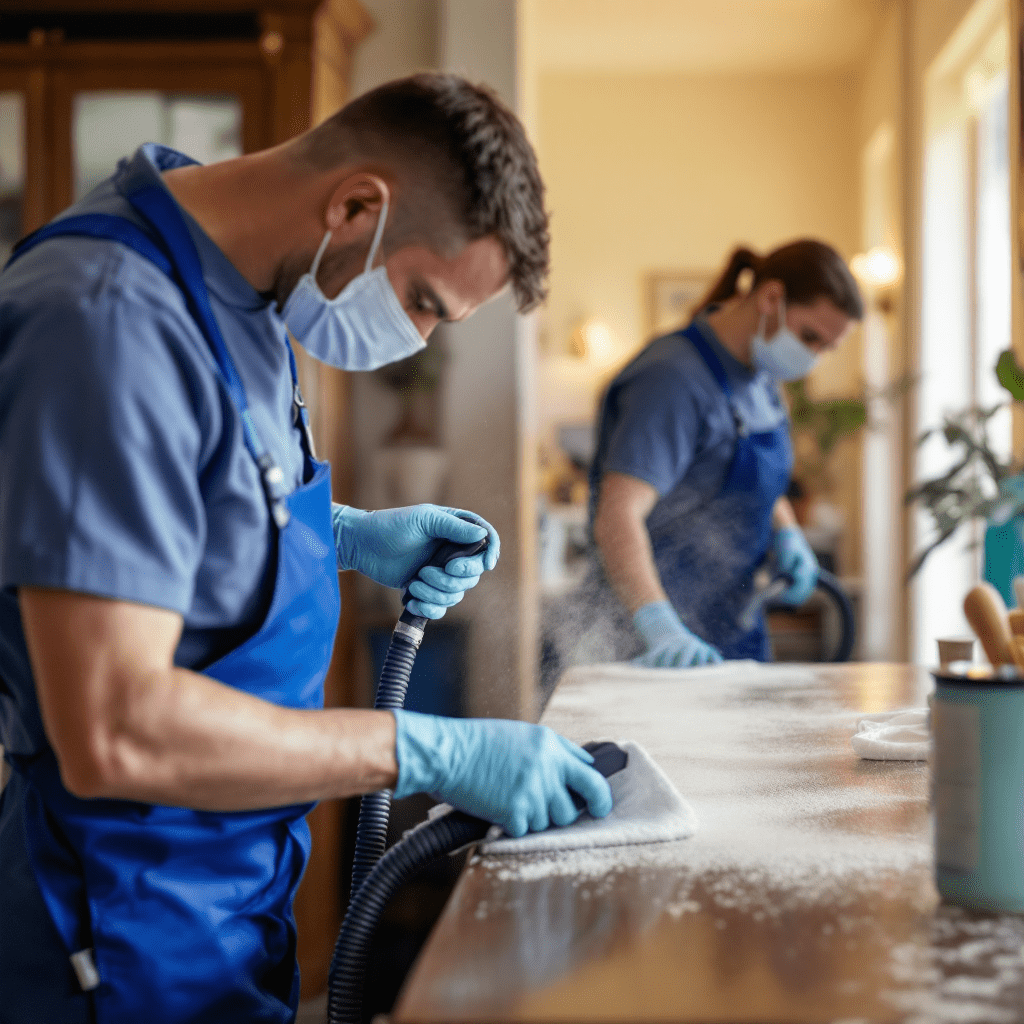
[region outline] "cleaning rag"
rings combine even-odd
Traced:
[[[482,854],[522,854],[666,842],[688,838],[695,832],[698,823],[694,810],[642,747],[631,741],[615,741],[628,755],[627,767],[608,778],[614,801],[612,811],[604,819],[595,819],[585,812],[571,825],[511,839],[495,826],[480,848]]]
[[[855,752],[863,759],[876,760],[928,760],[930,746],[929,708],[919,708],[880,713],[862,717],[858,722],[851,743]]]

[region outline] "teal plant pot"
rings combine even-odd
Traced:
[[[985,532],[984,543],[984,579],[999,590],[1008,608],[1017,606],[1012,584],[1015,577],[1024,575],[1024,515],[1017,515],[1003,521],[991,520]],[[1014,503],[1020,502],[1024,494],[1024,477],[1014,476],[1001,482],[1001,491]]]
[[[985,531],[984,544],[984,578],[999,590],[1008,608],[1014,608],[1016,604],[1013,588],[1013,579],[1017,576],[1024,576],[1024,516],[1015,516],[1002,525],[989,525]]]

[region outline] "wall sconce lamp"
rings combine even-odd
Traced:
[[[851,272],[873,297],[875,306],[881,313],[888,314],[893,311],[896,292],[902,278],[903,267],[899,256],[891,246],[874,246],[866,252],[854,256],[850,263]]]
[[[601,320],[593,317],[589,317],[579,322],[571,334],[569,347],[572,355],[580,359],[592,361],[600,363],[614,357],[617,348],[614,336],[608,324]]]

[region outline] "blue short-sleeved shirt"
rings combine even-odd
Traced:
[[[736,439],[735,408],[749,432],[770,431],[786,421],[787,413],[774,379],[743,365],[722,346],[703,314],[693,322],[721,361],[733,391],[732,406],[696,348],[680,331],[655,339],[614,378],[604,397],[598,429],[598,443],[591,471],[591,523],[596,510],[601,478],[609,470],[647,481],[660,495],[646,523],[652,535],[685,528],[681,519],[714,499],[721,490],[734,454]]]
[[[63,236],[42,242],[0,276],[0,680],[24,684],[27,671],[15,588],[28,585],[71,590],[167,608],[184,616],[184,632],[174,660],[183,667],[200,668],[233,648],[260,625],[273,590],[273,533],[257,469],[242,440],[241,424],[205,340],[187,310],[182,294],[157,266],[117,242]],[[285,328],[271,301],[257,293],[195,222],[186,215],[223,339],[240,373],[257,430],[292,486],[299,484],[304,465],[300,436],[295,424]],[[193,161],[164,147],[146,146],[120,165],[115,175],[66,213],[103,212],[140,220],[121,193],[129,181],[161,182],[161,172]],[[12,747],[12,690],[0,684],[0,742]]]

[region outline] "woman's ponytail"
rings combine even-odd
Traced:
[[[696,309],[701,310],[712,304],[721,303],[735,296],[738,291],[738,281],[743,272],[749,270],[756,276],[763,259],[746,247],[738,247],[731,256],[725,269],[720,277],[698,304]]]
[[[747,269],[753,272],[752,289],[767,281],[777,280],[784,286],[786,302],[792,304],[809,305],[821,298],[827,299],[839,310],[855,321],[862,319],[864,310],[859,288],[845,261],[835,249],[825,243],[812,239],[801,239],[782,246],[762,257],[745,248],[738,248],[732,255],[724,272],[697,308],[702,309],[713,303],[720,303],[736,296],[739,276]]]

